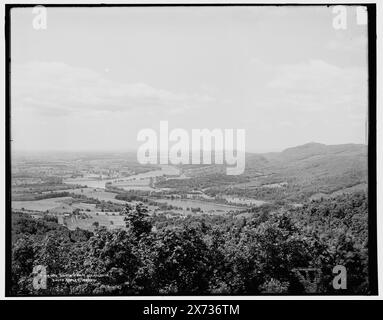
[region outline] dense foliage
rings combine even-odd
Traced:
[[[127,227],[110,231],[100,227],[93,233],[82,230],[71,231],[57,223],[54,218],[35,219],[24,213],[13,213],[12,262],[12,294],[17,295],[73,295],[80,294],[84,295],[197,294],[280,294],[329,293],[333,294],[358,293],[368,293],[368,268],[367,234],[368,206],[366,193],[356,193],[333,198],[307,202],[303,207],[286,209],[268,207],[255,209],[249,217],[194,215],[185,218],[163,219],[150,214],[143,204],[135,206],[127,205],[123,212]],[[347,289],[339,291],[332,288],[333,275],[332,270],[335,265],[344,265],[347,270]],[[47,266],[47,288],[36,290],[32,286],[33,268],[37,265]]]

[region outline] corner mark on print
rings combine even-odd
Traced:
[[[34,273],[33,282],[33,288],[36,290],[42,289],[46,289],[47,287],[47,276],[46,267],[41,265],[38,265],[33,268],[33,275]]]

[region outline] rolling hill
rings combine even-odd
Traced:
[[[242,175],[229,177],[225,175],[222,166],[210,165],[201,170],[201,166],[195,167],[189,165],[184,168],[185,175],[192,178],[176,181],[168,180],[161,183],[161,187],[206,188],[215,193],[223,192],[265,199],[306,199],[317,194],[329,194],[346,190],[366,188],[367,180],[367,146],[359,144],[327,145],[319,143],[309,143],[286,149],[281,152],[277,152],[258,154],[246,153],[246,169]]]

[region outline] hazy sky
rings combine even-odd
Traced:
[[[31,8],[12,9],[11,66],[11,127],[14,150],[133,150],[141,143],[136,141],[137,132],[145,127],[159,130],[159,120],[168,120],[171,128],[197,129],[232,128],[246,128],[246,151],[272,151],[313,141],[329,144],[350,143],[364,143],[367,106],[367,26],[356,24],[354,8],[348,7],[347,30],[335,30],[332,25],[334,15],[329,7],[158,7],[154,8],[48,8],[47,30],[35,30],[32,25],[34,15]]]

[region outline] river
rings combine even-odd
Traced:
[[[173,166],[167,165],[162,165],[160,169],[137,174],[128,177],[122,178],[105,179],[83,178],[73,178],[65,179],[63,182],[67,184],[74,184],[85,185],[91,188],[101,188],[106,189],[105,185],[108,183],[112,183],[113,186],[121,188],[127,190],[156,190],[150,186],[151,177],[152,178],[163,176],[173,176],[177,177],[181,174],[179,169]]]

